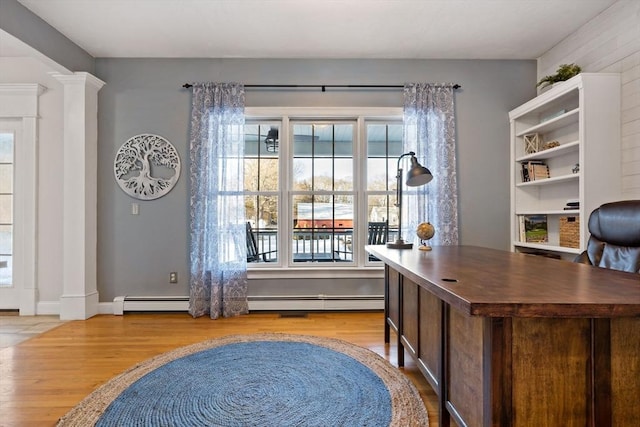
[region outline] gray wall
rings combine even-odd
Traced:
[[[181,87],[183,83],[195,81],[235,81],[251,84],[400,84],[406,82],[454,82],[463,86],[456,93],[460,227],[461,243],[509,250],[509,132],[508,111],[535,96],[536,61],[416,60],[271,60],[249,59],[96,59],[95,75],[107,83],[99,93],[98,238],[98,288],[101,301],[110,301],[117,295],[186,295],[188,271],[188,139],[191,92]],[[174,143],[183,161],[182,175],[176,186],[168,195],[153,201],[140,201],[140,215],[130,215],[132,199],[119,189],[113,177],[113,159],[118,148],[129,138],[140,133],[160,134]],[[246,98],[246,106],[273,106],[402,107],[402,91],[262,91],[248,90]],[[329,293],[326,280],[308,281],[290,280],[250,281],[250,294],[306,294]],[[382,294],[381,280],[350,281],[333,281],[336,294]],[[180,280],[178,285],[168,285],[168,271],[178,271]]]
[[[0,28],[14,36],[54,61],[71,71],[79,71],[94,72],[94,58],[85,51],[16,0],[0,0]]]

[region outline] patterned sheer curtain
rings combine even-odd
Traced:
[[[408,229],[402,233],[411,241],[410,236],[414,236],[417,225],[422,222],[429,222],[435,227],[435,235],[429,242],[434,245],[458,245],[458,194],[456,164],[456,148],[454,102],[454,84],[441,84],[407,83],[404,88],[404,111],[403,115],[404,135],[403,140],[404,152],[414,151],[419,162],[432,172],[434,179],[423,187],[408,187],[403,202],[403,212],[407,213],[406,223]]]
[[[190,184],[191,188],[190,203],[190,289],[189,312],[194,318],[208,314],[213,319],[248,313],[247,292],[247,275],[244,202],[243,191],[244,121],[244,108],[245,94],[243,85],[235,83],[193,83],[190,152]]]

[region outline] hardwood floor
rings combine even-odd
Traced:
[[[146,359],[178,347],[225,335],[270,332],[311,335],[338,338],[372,350],[396,366],[396,345],[383,345],[383,316],[382,312],[318,313],[311,312],[302,317],[281,316],[276,313],[254,313],[241,317],[213,320],[202,318],[194,319],[185,313],[128,313],[123,316],[99,315],[85,321],[71,321],[19,344],[0,350],[0,426],[7,427],[38,426],[54,426],[58,419],[96,388],[121,372]],[[405,360],[407,366],[403,370],[417,387],[428,411],[431,426],[438,426],[437,397],[408,355]]]

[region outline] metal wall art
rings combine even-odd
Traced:
[[[181,163],[179,156],[174,146],[167,140],[161,136],[150,134],[140,134],[129,139],[121,146],[116,155],[114,163],[114,172],[117,183],[124,192],[135,198],[143,200],[151,200],[159,198],[168,193],[175,185],[180,175]]]

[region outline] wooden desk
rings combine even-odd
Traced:
[[[430,252],[388,249],[383,246],[367,246],[367,251],[385,262],[385,341],[389,342],[391,329],[396,333],[398,344],[398,364],[403,365],[405,351],[415,359],[422,372],[439,396],[441,425],[482,426],[640,426],[640,296],[640,276],[541,257],[469,246],[434,247]]]

